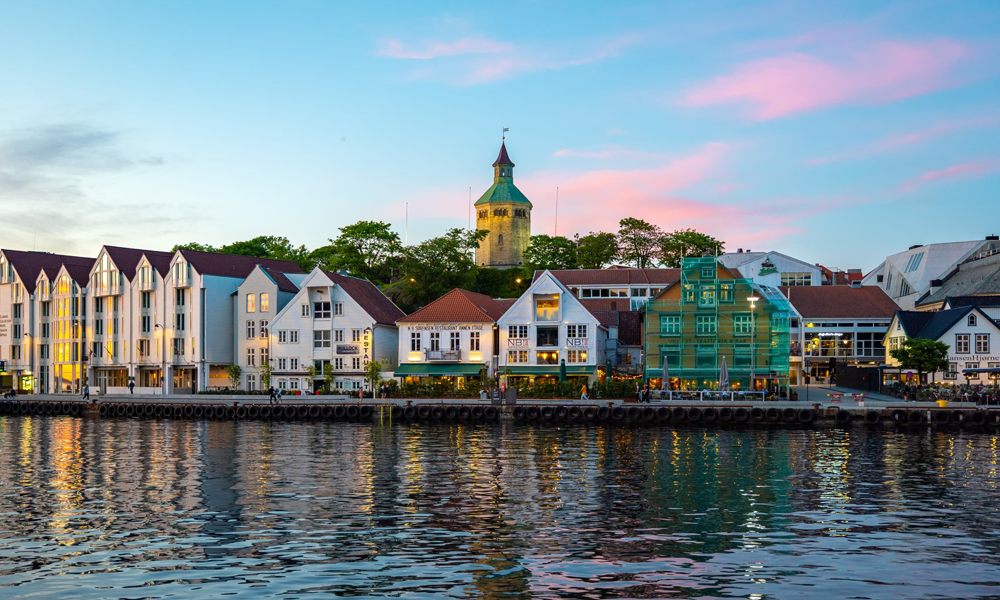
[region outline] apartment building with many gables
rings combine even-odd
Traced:
[[[418,383],[422,380],[438,381],[444,379],[452,380],[458,387],[464,386],[468,380],[478,377],[484,368],[489,376],[495,375],[497,368],[498,321],[516,299],[493,299],[485,295],[456,288],[417,311],[398,320],[400,365],[395,369],[394,376],[408,383]]]
[[[375,286],[370,281],[316,268],[302,282],[297,293],[270,321],[272,385],[281,390],[310,392],[327,385],[331,390],[354,393],[366,385],[365,375],[369,362],[378,360],[383,371],[393,371],[398,363],[398,329],[396,323],[405,314]],[[332,368],[332,381],[327,381],[324,374]]]

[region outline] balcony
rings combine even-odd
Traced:
[[[140,280],[138,285],[139,291],[151,291],[155,290],[155,280]]]
[[[462,354],[460,350],[424,350],[424,360],[428,362],[461,362]]]

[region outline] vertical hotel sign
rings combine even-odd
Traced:
[[[372,348],[372,330],[370,327],[365,329],[362,341],[362,363],[365,368],[370,363],[370,359]]]

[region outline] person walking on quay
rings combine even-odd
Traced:
[[[280,404],[282,399],[282,394],[281,389],[276,388],[275,391],[275,404]]]
[[[587,387],[585,383],[582,387],[581,394],[581,399],[582,401],[586,401],[590,399],[588,394],[587,391]]]
[[[651,402],[651,391],[649,383],[647,382],[643,391],[643,400],[646,404]]]
[[[130,392],[130,394],[134,395],[135,382],[134,381],[130,381],[129,380],[128,385]]]
[[[82,397],[83,401],[88,402],[90,402],[90,393],[89,386],[88,384],[84,384],[83,389],[83,393]]]
[[[642,400],[642,395],[641,388],[639,382],[636,382],[636,402],[641,404]]]
[[[269,386],[268,390],[269,398],[269,404],[273,404],[277,401],[275,388],[273,386]]]

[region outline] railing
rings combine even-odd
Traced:
[[[139,291],[150,291],[155,290],[155,279],[150,280],[139,280]]]
[[[182,275],[173,279],[173,287],[178,288],[183,288],[190,287],[192,283],[192,278],[189,273],[188,275]]]
[[[766,392],[760,391],[731,391],[727,392],[711,391],[699,391],[651,390],[651,397],[655,399],[662,400],[697,401],[718,401],[751,402],[762,401],[766,399]]]
[[[445,362],[443,361],[456,362],[461,361],[461,350],[425,350],[425,361],[438,361]]]

